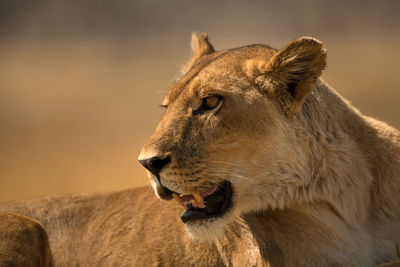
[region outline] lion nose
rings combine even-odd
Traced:
[[[146,159],[139,159],[139,162],[148,170],[157,177],[159,177],[159,174],[161,171],[171,160],[169,156],[159,157],[161,156],[157,156]]]

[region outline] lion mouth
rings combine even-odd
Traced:
[[[191,195],[179,195],[174,192],[173,196],[181,205],[185,207],[186,211],[182,214],[181,219],[184,224],[191,221],[207,219],[221,217],[228,211],[232,204],[232,187],[230,182],[224,181],[223,183],[215,185],[211,189],[206,192],[202,194],[195,193]]]

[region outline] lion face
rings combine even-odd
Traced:
[[[169,90],[162,104],[166,110],[154,133],[145,144],[138,159],[148,169],[151,182],[157,196],[165,201],[173,198],[186,209],[181,218],[191,235],[201,239],[211,239],[217,237],[224,227],[237,216],[243,213],[288,205],[291,201],[291,188],[302,186],[307,183],[308,162],[302,147],[297,144],[295,128],[301,128],[298,123],[292,123],[293,118],[306,95],[323,68],[325,54],[318,41],[309,38],[297,39],[305,47],[310,46],[320,58],[313,59],[301,49],[301,45],[286,48],[277,52],[269,47],[258,45],[217,52],[216,53],[204,34],[192,39],[195,55],[187,71]],[[306,64],[308,60],[317,61],[320,66],[316,72],[314,66],[298,71],[299,65]],[[302,53],[306,55],[304,59],[295,58]],[[289,67],[293,60],[300,61]],[[287,49],[294,50],[292,56]],[[302,75],[302,80],[298,77],[291,76]]]

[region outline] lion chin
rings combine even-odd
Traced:
[[[212,241],[216,240],[224,234],[224,230],[231,220],[228,218],[224,217],[222,218],[217,218],[204,220],[200,221],[190,222],[185,224],[186,231],[191,238],[204,242]]]

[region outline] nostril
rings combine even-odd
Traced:
[[[170,161],[170,157],[168,156],[167,156],[164,158],[162,158],[157,156],[149,159],[141,160],[138,161],[147,169],[156,176],[158,177],[160,172]]]
[[[154,158],[150,159],[150,163],[154,169],[156,169],[160,171],[170,162],[170,158],[168,155],[166,158],[162,159],[155,157],[157,158]]]

